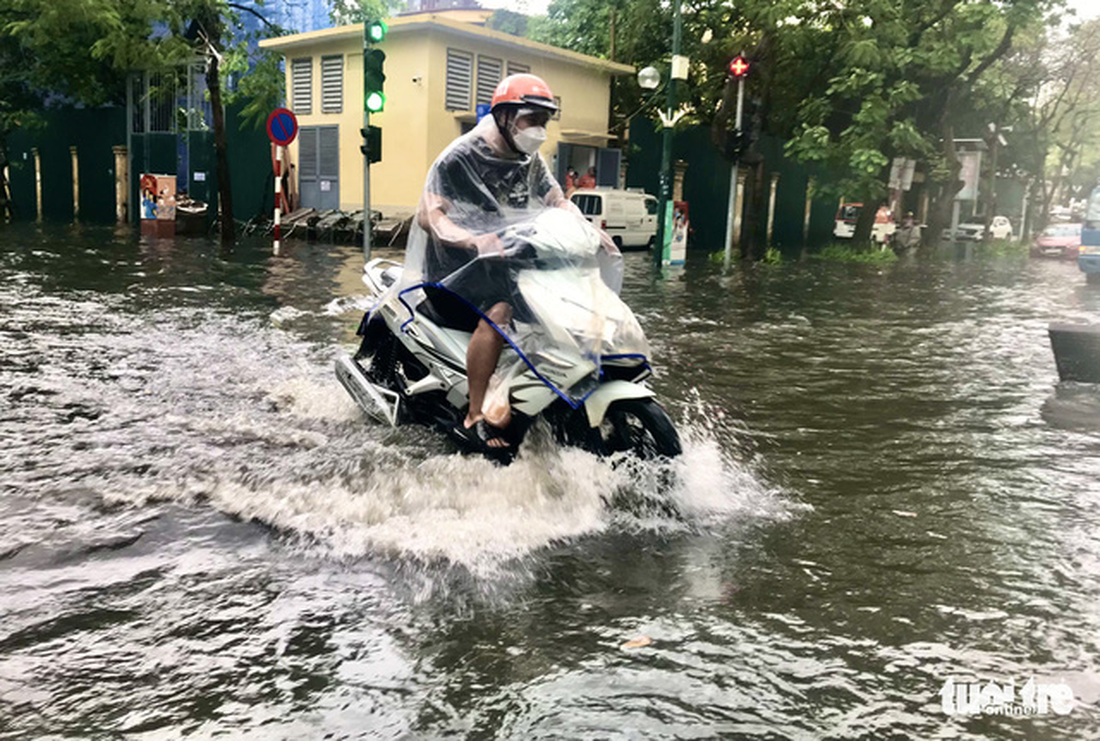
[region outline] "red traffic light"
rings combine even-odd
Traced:
[[[745,76],[748,72],[750,68],[750,63],[743,56],[739,55],[729,63],[728,68],[731,75],[739,78]]]

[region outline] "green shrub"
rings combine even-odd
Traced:
[[[762,263],[768,265],[781,265],[783,262],[783,257],[781,251],[772,247],[768,247],[763,257]]]
[[[1023,242],[1019,242],[1011,240],[993,240],[987,243],[979,243],[979,251],[982,255],[994,257],[1014,257],[1027,256],[1029,252],[1028,245]]]
[[[810,257],[814,259],[832,262],[858,263],[879,265],[892,263],[897,261],[897,255],[890,249],[880,249],[877,245],[869,248],[862,248],[851,245],[834,243],[826,246]]]

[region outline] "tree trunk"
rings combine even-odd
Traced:
[[[955,152],[953,129],[945,111],[942,125],[944,154],[949,170],[949,175],[938,197],[934,202],[929,215],[928,226],[922,236],[922,247],[927,248],[937,246],[942,232],[950,223],[955,196],[965,185],[960,179],[961,163]],[[953,96],[949,96],[948,111]]]
[[[743,223],[741,250],[743,259],[754,260],[762,259],[764,255],[763,242],[759,239],[760,215],[764,205],[764,200],[767,189],[765,181],[765,160],[761,157],[749,157],[749,162],[741,163],[747,172],[745,201],[746,207]]]
[[[857,247],[868,245],[872,242],[872,233],[877,213],[879,208],[882,203],[882,199],[876,199],[868,198],[864,200],[864,204],[860,211],[856,224],[852,241],[853,245]]]
[[[220,86],[219,57],[221,50],[221,18],[216,7],[211,9],[203,24],[207,34],[207,42],[210,47],[207,51],[208,61],[205,78],[211,101],[220,210],[220,236],[223,243],[233,242],[235,234],[230,177],[228,161],[227,142]]]
[[[1035,214],[1035,218],[1032,224],[1032,232],[1038,234],[1047,226],[1049,218],[1047,191],[1046,162],[1046,156],[1039,158],[1036,176],[1030,198],[1031,208]]]
[[[1037,227],[1041,230],[1046,227],[1050,219],[1050,212],[1058,192],[1062,189],[1064,180],[1064,174],[1069,167],[1072,161],[1072,153],[1068,154],[1063,152],[1057,163],[1057,170],[1049,190],[1044,189],[1044,196],[1041,205],[1039,218]]]

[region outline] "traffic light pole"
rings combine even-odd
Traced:
[[[371,259],[372,224],[371,213],[370,174],[370,164],[371,160],[369,146],[370,137],[366,136],[364,140],[364,162],[363,185],[364,196],[363,215],[363,228],[362,245],[365,263]],[[364,131],[369,132],[370,122],[369,112],[364,106]]]
[[[727,226],[725,239],[724,264],[726,268],[730,267],[732,252],[732,244],[734,236],[736,216],[735,208],[740,152],[735,155],[731,168],[728,208],[727,213]],[[740,75],[738,79],[738,92],[735,123],[736,136],[740,138],[742,126],[744,84],[744,76]]]
[[[665,262],[672,223],[671,214],[671,153],[673,140],[674,110],[676,103],[678,72],[677,66],[680,62],[680,56],[682,29],[681,0],[673,0],[673,16],[674,22],[672,44],[672,55],[667,100],[667,117],[663,117],[662,153],[658,205],[658,228],[653,253],[654,267],[661,268]]]
[[[380,131],[375,132],[377,136],[371,136],[370,116],[371,112],[380,112],[384,109],[385,97],[382,90],[385,77],[382,67],[386,54],[372,45],[382,42],[386,35],[387,29],[385,22],[380,19],[366,20],[363,27],[363,127],[361,131],[364,140],[361,149],[364,157],[363,186],[362,245],[365,262],[370,260],[372,244],[372,221],[370,175],[370,163],[380,159],[381,151]],[[375,152],[371,150],[372,137],[375,141]]]

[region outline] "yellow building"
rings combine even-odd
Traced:
[[[449,142],[476,124],[477,105],[488,103],[499,80],[509,73],[531,72],[544,78],[558,97],[562,111],[548,126],[548,140],[540,150],[561,181],[570,165],[582,174],[595,165],[599,185],[619,185],[620,150],[609,148],[608,118],[611,76],[634,73],[632,66],[610,62],[484,28],[484,15],[455,12],[410,14],[388,20],[389,32],[379,46],[385,53],[385,111],[371,116],[371,124],[382,127],[382,161],[371,166],[371,206],[389,216],[412,213],[418,202],[428,168]],[[359,24],[265,40],[260,46],[285,54],[288,105],[296,114],[301,132],[290,150],[302,206],[351,210],[363,208],[363,157],[360,150],[363,121],[363,26]]]

